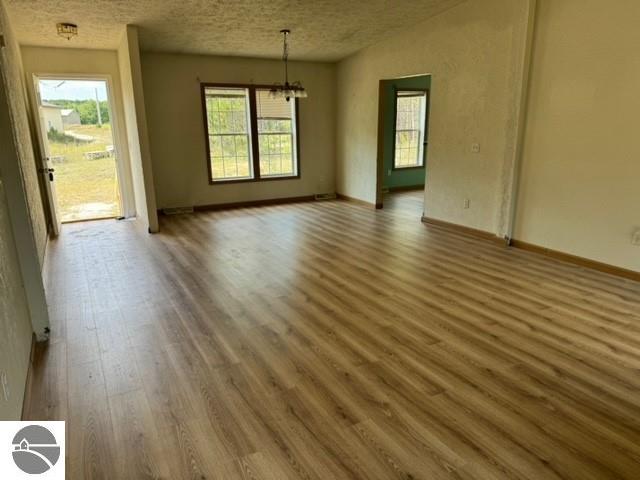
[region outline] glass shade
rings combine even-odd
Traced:
[[[269,92],[270,96],[275,99],[280,98],[307,98],[308,94],[304,88],[300,86],[291,86],[275,85]]]

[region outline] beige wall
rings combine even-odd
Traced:
[[[11,29],[4,7],[0,1],[0,34],[4,35],[6,46],[2,50],[3,57],[6,61],[4,75],[8,90],[11,94],[9,98],[11,113],[13,119],[21,173],[28,204],[31,225],[38,252],[39,263],[42,267],[48,236],[47,223],[37,170],[39,163],[36,159],[38,152],[34,150],[34,142],[32,138],[31,129],[33,124],[27,104],[28,105],[24,79],[24,69],[19,47]]]
[[[301,179],[209,186],[208,179],[204,126],[199,82],[249,83],[268,84],[282,81],[283,70],[281,61],[206,56],[142,53],[143,79],[158,207],[189,206],[299,196],[334,191],[335,165],[335,66],[331,64],[293,62],[290,66],[291,78],[302,81],[310,97],[299,101]]]
[[[41,262],[46,245],[46,225],[39,191],[26,108],[19,51],[11,31],[7,27],[7,19],[2,2],[0,0],[0,34],[4,36],[7,47],[0,49],[0,378],[6,377],[8,398],[0,393],[0,420],[20,420],[33,329],[31,319],[37,317],[41,328],[47,325],[41,275]],[[35,292],[34,283],[39,283],[40,290]],[[28,297],[25,285],[32,289]],[[40,295],[37,301],[33,292]],[[32,300],[31,306],[27,298]]]
[[[640,272],[640,247],[631,245],[631,236],[634,229],[640,228],[640,145],[638,138],[640,99],[638,92],[640,85],[640,6],[636,0],[617,0],[611,3],[592,0],[538,0],[525,139],[519,197],[514,238],[564,252],[635,270]]]
[[[9,208],[6,201],[3,179],[0,177],[0,375],[6,375],[10,393],[9,399],[5,401],[0,391],[0,420],[16,420],[20,419],[29,359],[32,331],[28,307],[17,257],[17,252],[14,241],[12,228],[9,217]]]
[[[110,101],[112,106],[115,110],[116,123],[113,130],[120,144],[126,147],[127,143],[127,136],[124,119],[124,112],[117,52],[110,50],[95,50],[33,47],[22,47],[22,56],[28,87],[31,105],[36,105],[33,77],[36,74],[46,74],[75,76],[90,75],[101,75],[108,76],[111,82]],[[123,190],[127,199],[131,199],[133,195],[130,171],[130,160],[127,148],[120,148],[118,152],[120,165],[118,171]],[[133,213],[133,202],[124,205],[125,217]]]
[[[158,232],[158,222],[155,191],[152,168],[142,81],[140,61],[140,53],[136,26],[128,25],[125,29],[117,52],[123,91],[128,144],[130,154],[132,178],[134,189],[134,199],[139,220],[145,224],[149,232]]]
[[[515,158],[516,134],[528,15],[528,0],[469,0],[410,29],[363,50],[338,64],[337,165],[337,191],[369,202],[375,202],[378,104],[378,80],[420,74],[432,74],[430,125],[425,210],[427,216],[499,234],[506,233],[505,217],[508,213],[508,199],[511,194],[510,173]],[[473,143],[480,143],[480,153],[472,153]],[[470,199],[470,209],[463,209],[465,199]]]

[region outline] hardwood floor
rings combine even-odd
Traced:
[[[50,245],[46,263],[52,316],[52,339],[37,351],[27,418],[67,420],[67,466],[69,479],[343,479],[640,479],[640,284],[422,225],[420,193],[395,194],[380,212],[345,201],[306,203],[164,217],[160,235],[146,235],[132,222],[97,222],[64,226],[62,237]]]

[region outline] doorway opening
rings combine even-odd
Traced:
[[[381,80],[379,86],[378,154],[376,206],[381,209],[385,202],[390,202],[402,192],[414,191],[413,195],[402,197],[412,199],[408,204],[415,206],[420,191],[424,191],[426,182],[427,168],[429,106],[431,82],[431,75],[419,75],[409,77]],[[393,202],[395,208],[399,204],[405,204],[405,202]]]
[[[58,229],[57,224],[62,223],[121,217],[123,213],[121,185],[118,176],[118,150],[116,146],[113,112],[108,79],[51,77],[35,77],[40,127],[40,138],[46,163],[45,172],[48,176],[47,187],[55,234]]]

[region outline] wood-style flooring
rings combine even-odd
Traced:
[[[482,479],[640,479],[640,284],[421,224],[421,193],[394,194],[380,212],[348,201],[315,202],[163,217],[161,233],[149,236],[128,220],[66,225],[60,238],[49,245],[46,273],[52,320],[52,340],[36,352],[26,419],[67,421],[67,470],[69,479]]]

